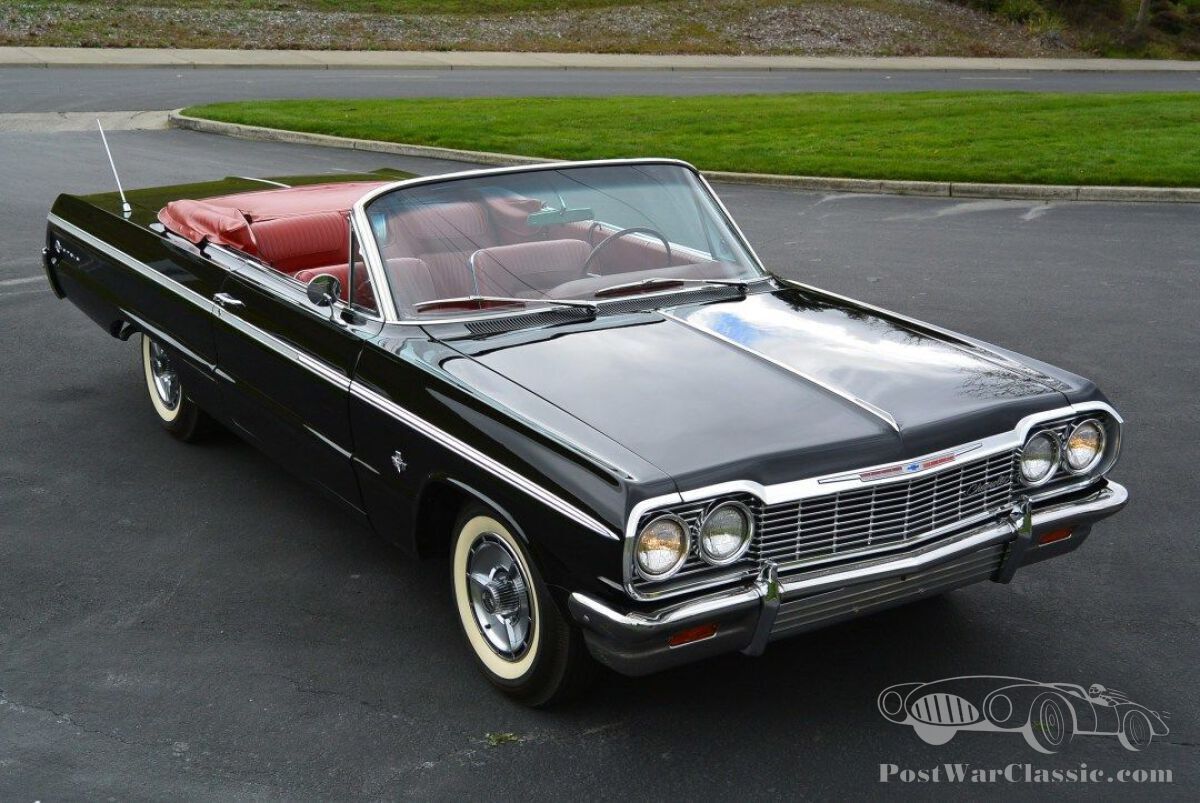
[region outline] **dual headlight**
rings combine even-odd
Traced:
[[[1107,444],[1106,430],[1100,420],[1088,419],[1073,426],[1068,432],[1064,441],[1056,432],[1049,430],[1038,431],[1027,440],[1021,452],[1020,465],[1021,478],[1026,485],[1034,487],[1046,484],[1061,467],[1072,474],[1084,474],[1092,470],[1103,460]]]
[[[676,573],[684,564],[690,554],[693,534],[687,522],[674,514],[664,514],[651,520],[639,531],[634,544],[634,558],[638,573],[647,580],[664,580]],[[708,565],[721,566],[730,564],[741,558],[749,548],[754,531],[754,521],[750,510],[740,502],[726,501],[711,508],[700,524],[696,536],[699,555]]]

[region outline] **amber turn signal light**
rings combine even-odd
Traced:
[[[669,646],[674,647],[680,646],[697,641],[709,638],[716,634],[718,627],[716,623],[710,623],[683,630],[669,637],[668,642]]]
[[[1039,546],[1048,544],[1067,539],[1072,536],[1073,528],[1065,528],[1046,533],[1039,538],[1038,542]]]

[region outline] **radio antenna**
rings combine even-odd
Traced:
[[[97,124],[117,187],[121,199],[123,215],[127,218],[132,215],[132,209],[125,196],[110,148],[103,128],[99,119],[97,117]]]

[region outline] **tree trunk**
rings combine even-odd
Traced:
[[[1135,33],[1141,33],[1144,31],[1148,21],[1150,0],[1141,0],[1137,14],[1134,29]]]

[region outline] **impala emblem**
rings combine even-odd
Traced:
[[[964,491],[964,496],[968,497],[984,493],[988,491],[1000,489],[1006,487],[1008,483],[1007,477],[996,477],[989,480],[982,480],[967,487]]]
[[[392,453],[391,461],[397,472],[398,473],[402,473],[407,469],[407,464],[403,458],[401,452],[397,450]]]

